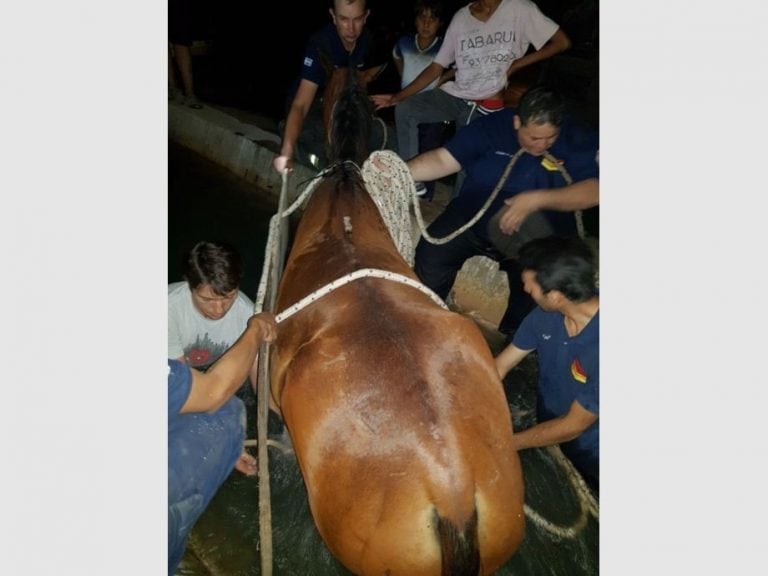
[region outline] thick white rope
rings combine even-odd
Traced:
[[[382,142],[380,149],[384,149],[386,146],[388,138],[387,129],[386,124],[382,118],[374,114],[374,119],[378,121],[382,128],[383,133]]]
[[[384,279],[408,285],[422,292],[428,296],[437,304],[446,310],[448,308],[441,298],[430,289],[419,282],[408,277],[394,272],[379,269],[369,268],[363,269],[359,269],[327,284],[303,298],[296,303],[277,314],[276,319],[278,323],[290,317],[319,299],[333,291],[353,281],[363,278],[371,277]]]
[[[579,503],[580,510],[578,518],[569,526],[559,526],[546,519],[525,503],[524,508],[526,514],[532,522],[557,540],[576,538],[587,524],[590,515],[599,520],[599,506],[590,490],[581,476],[567,457],[562,452],[558,445],[545,448],[551,457],[562,467],[574,491]]]

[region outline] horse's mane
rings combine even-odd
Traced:
[[[351,160],[360,166],[367,158],[373,110],[365,88],[361,83],[355,68],[349,68],[345,80],[345,85],[334,105],[331,122],[330,147],[329,159],[331,163],[346,160]]]

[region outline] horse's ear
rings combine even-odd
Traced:
[[[379,75],[386,67],[386,63],[379,66],[373,67],[366,70],[361,71],[359,80],[362,86],[366,88],[369,83],[376,79]]]

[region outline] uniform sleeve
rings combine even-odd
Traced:
[[[487,129],[491,126],[490,122],[497,122],[500,120],[493,115],[490,115],[480,118],[459,130],[444,146],[459,163],[463,167],[468,166],[481,157],[492,151],[492,140]]]
[[[599,164],[598,160],[599,140],[597,132],[575,119],[570,119],[567,128],[569,133],[565,142],[567,146],[567,157],[565,166],[574,182],[578,182],[590,178],[599,178]]]
[[[325,78],[325,73],[320,63],[319,42],[318,35],[314,35],[308,42],[303,61],[300,76],[301,79],[310,81],[318,85],[323,85]]]
[[[528,351],[533,350],[538,348],[538,342],[536,326],[536,314],[539,308],[536,308],[525,317],[516,331],[513,338],[513,343],[518,349]]]
[[[595,414],[599,415],[599,363],[596,356],[594,361],[588,364],[586,368],[587,374],[587,380],[576,397],[576,399],[583,408]]]
[[[185,364],[174,359],[168,358],[168,411],[169,417],[177,415],[189,396],[191,389],[191,369]]]

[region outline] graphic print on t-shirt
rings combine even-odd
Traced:
[[[223,342],[213,342],[207,332],[203,336],[198,335],[194,342],[189,346],[184,348],[184,355],[189,366],[191,366],[201,370],[205,370],[227,350],[229,346]]]

